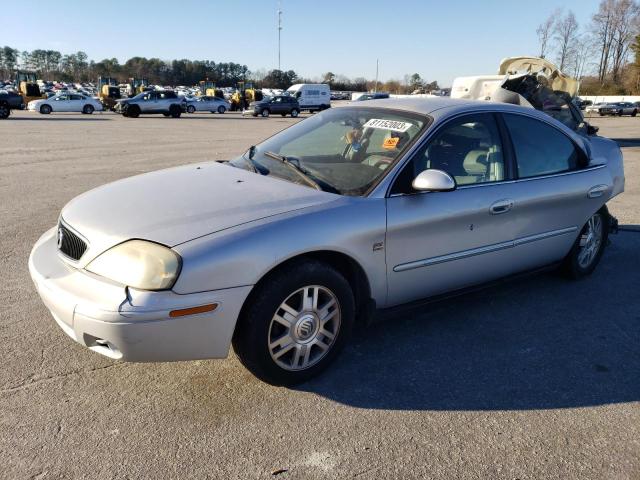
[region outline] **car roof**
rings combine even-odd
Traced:
[[[504,103],[462,99],[447,97],[422,97],[414,98],[406,97],[368,100],[365,107],[382,108],[387,108],[429,115],[439,110],[448,109],[452,109],[464,111],[485,110],[489,107],[491,110],[502,111],[522,111],[531,112],[536,110],[529,107],[525,107]],[[361,104],[357,108],[364,108]]]

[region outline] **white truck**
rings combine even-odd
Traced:
[[[311,112],[324,110],[331,107],[330,100],[330,89],[328,84],[294,84],[287,91],[288,94],[296,98],[302,110],[306,110]]]

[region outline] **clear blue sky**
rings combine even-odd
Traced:
[[[495,72],[503,57],[538,53],[536,27],[558,7],[573,10],[581,26],[587,25],[600,0],[538,0],[534,1],[504,0],[463,1],[459,0],[419,1],[282,0],[283,15],[282,46],[282,69],[291,69],[306,77],[318,76],[327,71],[354,77],[375,78],[376,57],[380,60],[380,80],[402,79],[405,74],[419,73],[426,80],[437,80],[447,86],[455,76]],[[59,5],[37,0],[28,9],[39,13],[25,16],[19,7],[15,14],[23,20],[3,22],[0,32],[0,45],[8,45],[21,50],[54,49],[67,53],[83,50],[95,61],[114,56],[122,62],[133,56],[158,57],[166,60],[180,58],[228,61],[245,64],[252,70],[277,68],[277,0],[246,0],[236,1],[192,0],[147,2],[116,0],[97,2],[66,0]]]

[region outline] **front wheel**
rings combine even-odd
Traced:
[[[40,111],[41,114],[50,114],[52,110],[51,106],[45,104],[41,106]]]
[[[606,206],[591,216],[583,227],[571,250],[564,261],[564,271],[572,278],[576,279],[584,277],[592,273],[599,262],[603,254],[607,243],[609,230],[609,214]]]
[[[270,113],[268,109],[263,109],[261,112],[261,116],[267,118],[265,117],[269,117]]]
[[[125,113],[127,117],[132,118],[138,118],[141,112],[140,107],[136,105],[128,105],[125,110]]]
[[[4,103],[0,103],[0,119],[5,119],[9,117],[10,115],[10,108],[8,104]]]
[[[328,265],[314,260],[303,262],[296,262],[274,273],[253,292],[244,308],[233,338],[233,346],[241,361],[255,376],[269,383],[279,385],[293,385],[307,380],[317,375],[329,365],[343,347],[350,335],[355,316],[355,302],[349,283],[340,273]]]
[[[187,113],[192,114],[196,111],[195,107],[193,105],[189,105],[187,108]]]
[[[171,105],[169,109],[169,113],[172,118],[179,118],[181,115],[181,108],[177,105]]]
[[[291,117],[295,118],[298,117],[299,113],[300,112],[296,109],[292,109],[291,114],[290,112],[291,116]]]
[[[631,115],[632,117],[636,117],[638,112],[637,110],[634,110]]]

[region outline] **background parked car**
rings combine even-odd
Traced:
[[[389,93],[383,92],[378,92],[376,93],[366,93],[357,98],[355,101],[364,101],[378,99],[386,99],[390,98],[390,97]]]
[[[288,114],[296,118],[300,112],[300,106],[298,102],[294,97],[287,95],[279,95],[257,102],[250,103],[250,107],[253,111],[253,116],[257,116],[260,115],[267,118],[271,113],[278,114],[285,116]]]
[[[640,109],[633,103],[629,102],[616,102],[612,103],[606,104],[600,107],[599,112],[600,116],[611,115],[619,115],[617,116],[629,115],[635,117]]]
[[[27,108],[31,111],[36,111],[42,114],[49,114],[53,112],[80,112],[86,114],[91,114],[95,111],[101,111],[103,108],[99,101],[93,98],[77,93],[62,92],[46,99],[34,100],[29,103]]]
[[[193,113],[197,111],[208,111],[212,113],[216,113],[223,114],[230,109],[230,103],[225,99],[213,96],[201,96],[199,97],[187,98],[187,104],[186,109],[187,113]]]
[[[3,91],[3,93],[0,93],[0,119],[5,119],[9,117],[12,109],[25,109],[23,98],[22,96],[14,92]]]
[[[600,102],[598,103],[592,104],[585,107],[584,111],[586,112],[584,113],[598,113],[601,107],[602,107],[606,104],[604,102]]]
[[[158,91],[149,91],[143,92],[130,99],[124,99],[118,101],[115,108],[117,112],[121,112],[126,117],[136,118],[141,114],[162,114],[167,117],[179,118],[184,111],[185,113],[187,101],[183,97],[179,97],[175,92],[168,90],[162,90]]]

